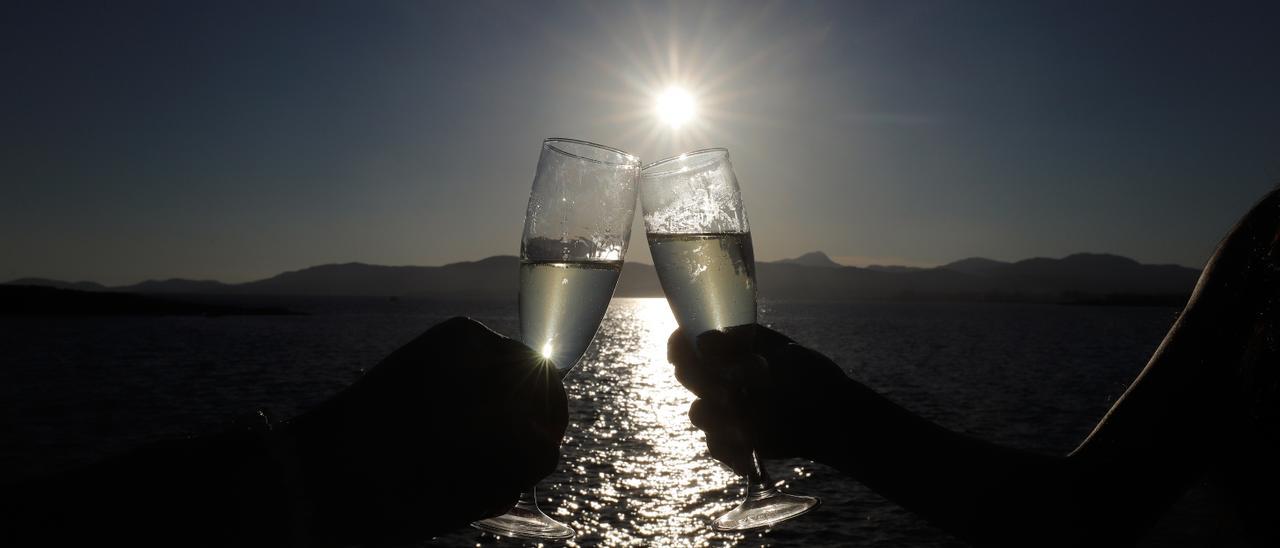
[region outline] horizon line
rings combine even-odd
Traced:
[[[406,264],[381,264],[359,261],[329,262],[293,269],[282,270],[274,274],[239,282],[229,282],[206,278],[162,277],[151,277],[132,283],[108,284],[86,279],[71,281],[54,277],[38,276],[20,276],[0,283],[6,285],[25,280],[40,280],[71,284],[92,284],[108,288],[129,287],[149,282],[163,282],[180,281],[202,283],[215,283],[225,285],[240,285],[269,279],[284,274],[303,271],[321,267],[355,265],[389,268],[441,268],[455,265],[475,263],[498,258],[509,258],[518,259],[518,255],[506,254],[498,254],[477,259],[457,261],[434,265]],[[846,259],[850,256],[839,256],[833,257],[824,252],[815,250],[803,253],[795,257],[757,262],[762,263],[779,263],[796,260],[807,255],[819,254],[840,267],[865,269],[874,268],[899,268],[925,270],[934,269],[959,262],[976,259],[986,260],[1006,264],[1013,264],[1036,259],[1061,260],[1080,255],[1110,256],[1124,258],[1145,266],[1173,266],[1196,270],[1201,269],[1175,263],[1144,263],[1128,256],[1106,252],[1075,252],[1059,257],[1036,256],[1013,260],[992,259],[987,257],[971,256],[942,263],[924,266],[919,263],[909,265],[881,263],[849,264],[836,260],[838,258]],[[654,263],[624,259],[624,263],[638,264],[652,267]]]

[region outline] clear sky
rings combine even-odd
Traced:
[[[820,249],[846,262],[932,265],[976,255],[1007,260],[1087,251],[1119,253],[1147,262],[1200,266],[1229,225],[1280,176],[1280,3],[1228,3],[843,2],[829,3],[413,2],[11,2],[0,10],[0,279],[39,276],[116,284],[171,277],[244,281],[322,263],[435,264],[515,253],[541,138],[555,136],[588,139],[634,152],[647,161],[701,147],[728,146],[743,189],[759,259],[772,260]],[[674,130],[652,115],[653,96],[672,83],[689,88],[700,104],[697,120]],[[650,261],[641,231],[635,231],[629,259]]]

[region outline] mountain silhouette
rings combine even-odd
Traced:
[[[6,283],[5,285],[38,286],[43,287],[51,287],[61,289],[70,289],[86,291],[101,291],[108,288],[100,283],[86,281],[74,282],[69,282],[40,278],[19,278]]]
[[[928,268],[896,265],[885,265],[873,264],[862,267],[868,270],[883,272],[912,272],[924,270]]]
[[[0,285],[0,316],[191,316],[266,315],[297,315],[298,313],[278,307],[246,307],[227,304],[183,301],[161,296],[145,295],[112,291],[89,291],[37,285],[10,284]]]
[[[1189,293],[1198,275],[1198,271],[1177,265],[1146,265],[1125,257],[1108,254],[1078,253],[1061,259],[1033,258],[1011,263],[1006,263],[979,258],[965,259],[938,268],[965,273],[998,282],[1003,291],[1029,293],[1062,292],[1088,294],[1164,294]]]
[[[231,286],[218,281],[206,280],[189,280],[176,278],[165,280],[149,280],[132,285],[112,288],[116,290],[137,293],[162,294],[216,294],[223,293]]]
[[[517,291],[519,259],[513,256],[494,256],[479,261],[454,263],[437,267],[407,266],[385,266],[354,263],[324,265],[283,273],[267,279],[237,285],[232,290],[237,293],[287,295],[378,296],[406,296],[448,298],[469,298],[514,297]]]
[[[956,300],[1106,303],[1175,303],[1189,295],[1200,271],[1177,265],[1149,265],[1111,254],[1078,253],[1059,259],[1038,257],[1010,263],[974,257],[932,268],[877,266],[863,268],[838,265],[822,252],[810,252],[793,259],[757,263],[758,288],[761,298],[846,301],[851,300]],[[236,284],[182,279],[152,280],[128,286],[107,288],[91,282],[74,283],[27,278],[9,284],[127,292],[143,294],[423,297],[449,299],[515,299],[518,291],[519,259],[513,256],[496,256],[477,261],[453,263],[441,266],[386,266],[361,263],[327,264],[286,272],[261,280]],[[621,297],[659,297],[663,295],[653,265],[631,262],[625,264],[615,295]]]
[[[843,266],[833,261],[824,253],[820,251],[808,252],[796,258],[788,259],[784,259],[776,262],[783,264],[791,264],[804,266],[821,267],[834,267],[838,268]]]
[[[957,261],[943,265],[938,268],[976,275],[986,275],[999,268],[1011,264],[1004,262],[978,257],[974,257]]]

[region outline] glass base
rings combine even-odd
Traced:
[[[567,540],[576,536],[576,532],[571,528],[549,517],[538,508],[535,495],[527,493],[521,495],[519,502],[505,514],[471,523],[472,527],[495,535],[521,539],[544,540]]]
[[[747,498],[739,506],[715,519],[711,525],[714,530],[723,532],[732,531],[746,531],[767,528],[782,522],[805,514],[819,506],[821,500],[815,497],[791,495],[772,487],[748,493]]]

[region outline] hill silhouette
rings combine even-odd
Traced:
[[[101,291],[109,288],[99,283],[86,281],[74,282],[70,282],[40,278],[19,278],[6,283],[6,285],[36,286],[41,287],[51,287],[61,289],[68,289],[88,291]]]
[[[140,316],[172,316],[295,315],[299,313],[276,307],[247,307],[225,304],[190,302],[164,297],[109,291],[88,291],[36,285],[20,285],[11,283],[0,286],[0,316],[114,316],[119,315]]]
[[[999,261],[978,257],[974,257],[957,261],[943,265],[938,268],[969,274],[980,275],[986,275],[999,268],[1011,264],[1006,262]]]
[[[788,259],[784,259],[776,262],[783,264],[791,264],[803,266],[822,267],[832,267],[839,268],[841,265],[831,260],[828,255],[820,251],[808,252],[796,258]]]
[[[761,298],[820,300],[958,300],[1105,303],[1175,303],[1189,295],[1200,272],[1183,266],[1143,264],[1125,257],[1107,254],[1079,253],[1059,259],[1038,257],[1010,263],[974,257],[932,268],[889,266],[855,267],[838,265],[822,252],[810,252],[796,258],[756,264]],[[361,263],[327,264],[282,273],[263,280],[234,284],[205,280],[150,280],[135,285],[107,288],[91,282],[74,283],[26,278],[9,284],[130,292],[139,294],[280,295],[514,299],[518,290],[518,257],[496,256],[480,260],[436,266],[386,266]],[[662,292],[653,265],[631,262],[625,264],[615,296],[623,297],[662,297]]]

